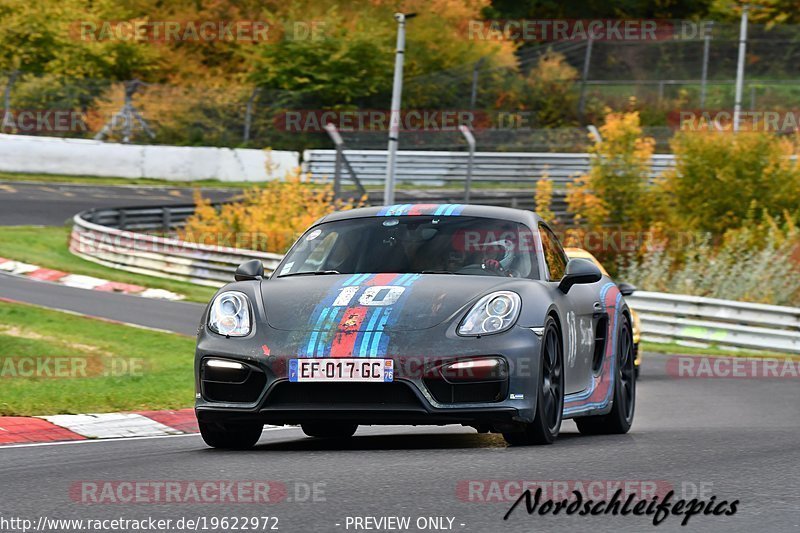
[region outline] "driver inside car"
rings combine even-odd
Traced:
[[[474,263],[484,269],[504,276],[515,277],[511,268],[514,261],[514,245],[510,240],[504,239],[486,243],[478,253]]]

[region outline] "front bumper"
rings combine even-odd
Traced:
[[[277,350],[291,354],[297,352],[292,332],[276,330],[260,324],[258,330],[246,339],[227,339],[202,329],[199,335],[195,361],[196,381],[196,413],[200,422],[257,422],[276,425],[333,420],[371,425],[388,424],[438,425],[447,424],[463,424],[500,432],[516,422],[532,422],[536,405],[540,347],[538,336],[529,329],[517,326],[504,333],[478,338],[460,337],[445,328],[415,332],[402,332],[392,352],[410,355],[386,356],[394,361],[395,377],[392,383],[292,383],[287,378],[288,361],[297,356],[276,354]],[[502,380],[487,382],[462,381],[442,382],[438,370],[448,363],[479,357],[497,357],[506,362],[507,371]],[[211,357],[242,363],[249,373],[236,376],[236,385],[221,387],[204,376],[204,360]],[[236,396],[236,386],[247,395]]]

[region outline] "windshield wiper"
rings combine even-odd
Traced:
[[[309,275],[329,275],[342,274],[336,270],[323,270],[321,271],[311,271],[299,272],[284,274],[277,276],[278,277],[302,276]]]

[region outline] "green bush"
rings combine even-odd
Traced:
[[[574,89],[579,76],[578,71],[567,62],[563,54],[548,51],[539,60],[526,79],[524,101],[533,113],[533,126],[551,128],[573,126],[578,123],[578,118],[575,114],[577,109],[577,93]]]
[[[679,230],[709,232],[720,236],[728,229],[741,227],[753,207],[772,216],[781,216],[785,210],[796,214],[800,208],[800,168],[796,160],[790,158],[794,150],[792,141],[762,132],[741,132],[734,134],[727,132],[684,132],[676,135],[671,144],[677,160],[675,169],[664,174],[659,193],[666,204],[671,227]]]

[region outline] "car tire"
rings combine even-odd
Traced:
[[[538,388],[535,417],[533,422],[521,424],[517,430],[503,433],[504,439],[512,446],[552,444],[559,434],[563,417],[564,399],[564,377],[563,348],[560,331],[554,318],[551,316],[547,319],[542,337]]]
[[[316,438],[335,439],[343,439],[352,437],[358,428],[358,424],[320,422],[311,422],[301,424],[301,428],[307,436]]]
[[[580,432],[586,435],[613,434],[624,434],[628,432],[632,425],[635,412],[636,388],[636,372],[634,361],[633,345],[630,324],[627,316],[623,315],[621,320],[616,356],[613,404],[612,410],[606,415],[575,418],[575,422]]]
[[[201,435],[206,444],[211,447],[219,449],[244,450],[252,448],[259,440],[263,430],[263,424],[254,423],[246,424],[226,424],[198,422]]]

